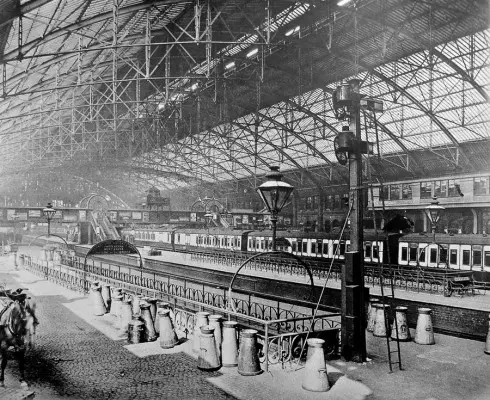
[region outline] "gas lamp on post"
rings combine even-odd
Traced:
[[[207,231],[208,237],[209,235],[209,226],[213,218],[213,214],[208,212],[204,216],[206,221]]]
[[[50,224],[51,220],[54,216],[56,212],[51,203],[48,203],[46,207],[43,210],[43,215],[46,217],[48,225],[48,231],[47,235],[49,238],[50,234]]]
[[[442,211],[446,209],[442,206],[440,206],[438,200],[437,202],[437,197],[433,197],[433,199],[430,205],[426,207],[426,213],[431,223],[432,237],[432,241],[435,242],[435,236],[436,228],[437,224],[440,219]]]
[[[265,176],[269,179],[256,189],[262,200],[266,206],[270,214],[270,218],[272,227],[272,251],[276,251],[276,229],[278,213],[281,211],[288,199],[294,189],[294,187],[287,183],[282,181],[283,174],[279,173],[279,166],[270,166],[271,172]]]

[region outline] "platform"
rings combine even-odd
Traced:
[[[436,345],[423,346],[410,342],[401,344],[403,370],[390,373],[387,362],[386,339],[367,334],[369,362],[359,364],[337,360],[329,361],[327,367],[330,379],[337,382],[328,393],[307,392],[301,388],[302,368],[294,365],[276,366],[267,373],[252,377],[240,376],[235,368],[221,368],[218,372],[209,373],[198,370],[188,342],[169,350],[160,349],[157,342],[128,345],[112,325],[108,316],[92,317],[87,297],[44,280],[22,269],[16,270],[8,256],[0,259],[0,281],[12,287],[28,287],[37,300],[39,323],[36,346],[27,356],[26,376],[36,399],[210,399],[272,400],[277,399],[367,399],[476,400],[488,400],[490,396],[490,384],[488,380],[490,356],[483,352],[484,343],[436,334]],[[6,373],[6,388],[15,388],[18,384],[15,377],[17,367],[15,361],[10,361]],[[348,392],[339,393],[338,378],[349,379]]]

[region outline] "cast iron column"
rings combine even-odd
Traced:
[[[347,360],[358,362],[366,362],[366,354],[365,319],[366,312],[364,308],[364,271],[363,248],[363,213],[362,178],[362,163],[361,152],[359,144],[361,140],[360,115],[359,81],[354,79],[350,81],[352,97],[352,103],[349,129],[355,134],[356,142],[355,151],[349,153],[349,181],[350,201],[348,205],[352,204],[352,210],[350,216],[350,235],[351,249],[346,254],[342,277],[341,331],[342,349],[342,356]]]

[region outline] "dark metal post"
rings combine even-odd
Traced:
[[[342,356],[347,360],[358,362],[365,362],[367,357],[365,332],[364,283],[363,236],[363,207],[362,184],[362,160],[360,147],[356,144],[355,151],[349,153],[349,179],[350,201],[352,205],[352,211],[350,215],[350,234],[351,250],[346,252],[345,263],[343,267],[341,316],[342,322]],[[350,119],[350,130],[354,132],[357,144],[361,141],[360,114],[359,81],[355,79],[349,82],[353,98]]]
[[[273,213],[272,212],[270,218],[272,230],[272,251],[276,251],[276,241],[277,223],[277,215]]]

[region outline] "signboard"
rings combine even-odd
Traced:
[[[63,221],[70,222],[75,222],[77,221],[77,217],[76,214],[64,214],[63,217]]]
[[[125,219],[130,219],[131,217],[131,212],[125,211],[119,211],[119,218],[124,220]]]
[[[41,216],[41,210],[28,210],[28,215],[29,217],[40,218]]]
[[[190,215],[190,221],[195,222],[197,221],[197,213],[193,212],[191,212]]]
[[[7,209],[7,220],[12,221],[10,220],[15,220],[18,218],[14,218],[14,215],[16,215],[16,210],[11,209]]]
[[[94,254],[101,254],[105,255],[110,254],[139,254],[139,253],[135,246],[132,244],[123,240],[106,240],[101,242],[100,242],[95,245],[91,248],[87,254],[87,256]]]
[[[54,215],[53,218],[56,219],[61,219],[63,215],[63,212],[61,210],[57,210]]]
[[[143,222],[149,222],[150,214],[149,212],[143,212]]]
[[[141,220],[142,218],[142,213],[140,212],[132,212],[132,219],[137,220]]]
[[[87,215],[86,210],[79,210],[79,221],[84,222],[87,220],[86,217]]]
[[[23,212],[21,213],[17,213],[18,217],[18,220],[22,221],[26,221],[27,219],[27,212]]]
[[[242,223],[244,224],[248,224],[249,222],[249,220],[248,215],[243,215],[242,219]]]

